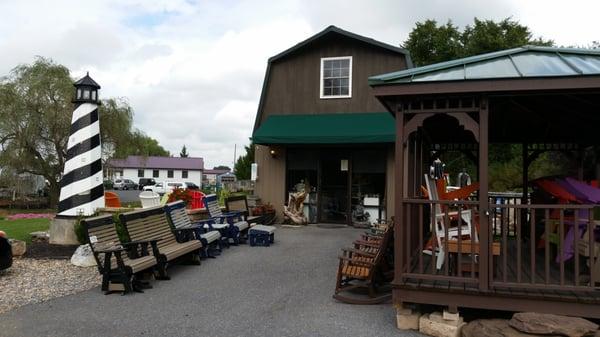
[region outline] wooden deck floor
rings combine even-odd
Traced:
[[[515,240],[509,240],[506,250],[502,250],[500,255],[494,257],[492,281],[489,286],[490,290],[484,293],[480,292],[477,273],[464,273],[460,276],[477,282],[471,283],[464,279],[455,281],[412,278],[406,278],[400,283],[395,285],[400,288],[426,290],[438,292],[519,298],[594,304],[600,305],[600,285],[593,287],[589,287],[589,276],[583,257],[579,258],[579,278],[576,278],[574,258],[565,262],[561,271],[560,265],[555,262],[555,252],[551,251],[547,262],[544,249],[536,250],[533,269],[529,243],[522,243],[520,251],[521,255],[520,264],[517,259],[518,249]],[[431,278],[436,276],[447,277],[459,276],[449,267],[447,272],[444,265],[439,271],[432,267],[433,258],[429,255],[423,254],[422,268],[421,270],[418,255],[413,255],[413,259],[410,274],[424,274],[426,278]],[[461,259],[463,264],[470,264],[470,256],[464,254]],[[561,283],[561,273],[563,277]]]

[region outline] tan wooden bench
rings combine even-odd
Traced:
[[[154,254],[157,257],[159,278],[164,279],[169,279],[166,270],[169,263],[174,260],[184,256],[189,256],[191,260],[194,264],[200,264],[199,256],[202,248],[201,242],[194,237],[193,229],[172,229],[162,206],[157,206],[125,213],[119,216],[121,222],[124,226],[129,237],[133,241],[158,240]],[[175,233],[187,233],[189,234],[184,236],[190,240],[183,242],[178,242]]]
[[[87,239],[98,267],[99,272],[102,276],[102,284],[101,289],[107,294],[114,291],[122,291],[124,294],[132,291],[143,292],[142,288],[151,288],[141,280],[141,274],[146,271],[153,272],[157,264],[157,260],[148,246],[156,246],[157,241],[130,242],[123,244],[120,241],[114,223],[112,215],[101,216],[82,220],[82,224],[85,231]],[[128,254],[128,250],[132,252],[133,259]]]

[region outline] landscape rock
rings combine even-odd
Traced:
[[[509,326],[509,321],[504,319],[479,319],[469,323],[462,328],[462,337],[478,337],[482,336],[493,337],[522,337],[543,336],[540,335],[524,333]],[[545,337],[552,337],[558,335],[542,335]]]
[[[25,254],[26,250],[26,243],[23,241],[19,240],[9,239],[12,248],[12,252],[13,256],[21,256]]]
[[[510,326],[520,331],[531,334],[539,334],[548,335],[552,334],[572,337],[593,336],[598,329],[598,325],[582,318],[529,312],[527,313],[515,313],[509,323]]]
[[[31,239],[32,237],[32,242],[48,242],[49,238],[49,236],[48,232],[42,231],[38,231],[30,233]]]
[[[76,266],[83,267],[89,267],[96,266],[96,262],[89,244],[85,244],[78,247],[74,253],[71,258],[71,263]]]

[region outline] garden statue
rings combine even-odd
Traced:
[[[308,194],[304,191],[291,193],[289,195],[288,207],[284,205],[284,212],[283,210],[285,220],[289,220],[292,224],[299,225],[306,225],[308,222],[303,210],[304,206],[304,201]]]

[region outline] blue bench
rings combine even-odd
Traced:
[[[267,247],[274,242],[274,238],[275,226],[255,225],[249,229],[248,235],[250,246],[263,246]]]

